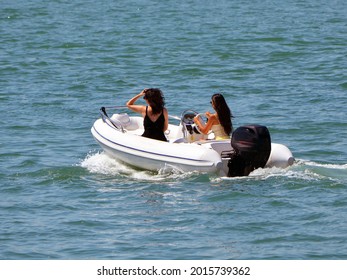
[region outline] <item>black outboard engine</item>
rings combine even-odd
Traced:
[[[267,127],[259,125],[248,125],[246,126],[242,126],[238,128],[233,132],[231,142],[234,152],[230,155],[230,159],[228,163],[229,170],[227,175],[230,177],[243,176],[247,176],[254,170],[258,168],[263,168],[266,164],[269,158],[271,151],[271,141],[270,134]]]

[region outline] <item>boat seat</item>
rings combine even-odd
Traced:
[[[129,130],[134,130],[139,129],[139,126],[136,120],[131,119],[127,113],[122,113],[118,114],[113,114],[111,118],[112,121],[115,121],[116,125],[118,123],[120,123],[124,129]]]

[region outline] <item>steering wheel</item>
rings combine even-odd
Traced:
[[[207,123],[208,119],[205,113],[199,113],[195,116],[198,117],[200,120],[200,122]],[[205,134],[203,133],[202,133],[198,126],[199,125],[195,125],[196,130],[201,134]],[[209,130],[207,134],[204,135],[208,135],[212,133],[212,130]]]
[[[194,124],[193,118],[198,114],[198,113],[190,109],[186,110],[182,113],[181,119],[181,122],[184,124]]]
[[[193,110],[189,109],[183,112],[181,116],[181,123],[187,126],[188,125],[197,132],[201,134],[203,134],[199,129],[197,125],[195,124],[193,119],[197,116],[200,117],[201,121],[202,122],[206,123],[207,121],[207,117],[205,113],[199,113]],[[208,134],[209,134],[213,131],[209,131]]]

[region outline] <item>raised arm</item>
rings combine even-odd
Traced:
[[[127,107],[132,110],[143,115],[145,114],[145,106],[143,105],[135,105],[134,103],[141,97],[145,95],[144,90],[138,94],[131,98],[126,104]]]

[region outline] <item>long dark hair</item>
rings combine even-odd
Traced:
[[[231,118],[233,118],[233,116],[222,94],[218,93],[214,94],[213,93],[212,99],[214,106],[215,109],[218,115],[219,121],[223,128],[226,134],[229,135],[231,134],[233,128]]]
[[[153,114],[158,114],[162,112],[164,108],[165,104],[165,100],[164,96],[162,92],[159,88],[150,88],[143,91],[145,92],[144,99],[146,99],[151,107],[152,109]]]

